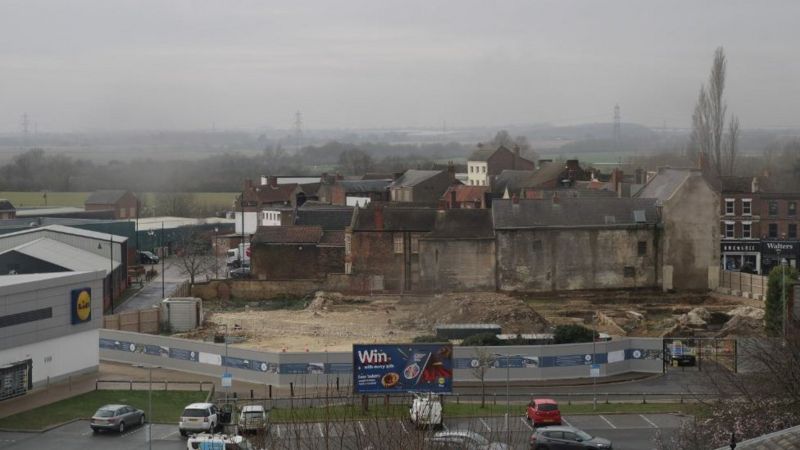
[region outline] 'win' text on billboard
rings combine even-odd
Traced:
[[[353,365],[354,389],[356,393],[425,392],[451,392],[453,376],[452,344],[393,344],[363,345],[355,344],[353,348]]]

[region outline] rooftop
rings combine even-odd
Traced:
[[[2,253],[3,254],[14,252],[57,265],[71,271],[96,271],[101,270],[107,272],[112,264],[114,269],[118,268],[120,265],[118,257],[111,263],[108,257],[104,257],[88,251],[48,238],[39,238],[8,250]]]
[[[419,170],[411,169],[413,170],[408,170],[399,178],[392,183],[391,183],[389,187],[401,187],[414,186],[427,180],[444,172],[440,170]]]
[[[376,225],[376,216],[382,216],[382,231],[432,231],[436,218],[437,210],[433,208],[417,207],[396,206],[379,202],[371,202],[367,208],[356,210],[353,220],[353,230],[358,231],[379,231]]]
[[[346,194],[382,192],[386,190],[393,181],[390,179],[369,179],[367,180],[342,180],[338,182],[343,187]]]
[[[354,207],[346,207],[348,208],[324,209],[305,209],[299,208],[296,213],[295,220],[295,225],[318,226],[325,230],[343,230],[351,224]]]
[[[456,239],[490,239],[494,237],[494,234],[491,211],[487,209],[449,209],[438,211],[433,231],[425,235],[425,238]]]
[[[796,426],[737,443],[736,450],[788,450],[800,448],[800,426]],[[731,447],[727,445],[716,450],[727,450]]]
[[[492,213],[495,229],[510,229],[552,227],[601,227],[625,225],[653,225],[659,222],[655,199],[643,198],[563,198],[559,197],[557,201],[550,199],[520,199],[516,205],[510,200],[495,200],[492,205]]]
[[[644,186],[635,196],[639,198],[653,198],[663,202],[669,200],[682,184],[692,175],[703,175],[699,169],[673,168],[663,167],[658,170],[656,175],[648,182]]]
[[[9,200],[0,198],[0,212],[13,211],[15,211],[15,207],[13,205]]]
[[[84,208],[72,207],[64,207],[35,208],[22,208],[17,210],[16,216],[19,218],[33,216],[38,216],[55,215],[64,214],[81,213],[86,212]],[[1,206],[0,210],[2,210]]]
[[[40,233],[51,232],[79,236],[104,241],[108,241],[112,238],[115,243],[127,242],[127,237],[98,232],[77,228],[55,224],[32,228],[5,234],[0,235],[0,240],[10,237],[34,233]]]
[[[264,227],[258,227],[252,241],[255,244],[314,244],[319,243],[323,233],[322,227],[317,226],[266,226]]]
[[[138,218],[138,231],[160,230],[163,223],[164,229],[171,229],[186,226],[211,225],[223,224],[228,225],[233,225],[236,221],[233,219],[229,219],[213,217],[205,218],[189,218],[169,216]],[[130,222],[136,222],[135,218],[130,220]]]
[[[113,204],[120,200],[129,191],[125,190],[98,190],[91,193],[84,203],[87,204]]]

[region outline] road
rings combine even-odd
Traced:
[[[158,305],[163,300],[162,293],[162,275],[165,295],[169,295],[181,283],[187,278],[182,274],[177,262],[177,258],[169,258],[164,262],[165,270],[165,274],[161,273],[161,264],[155,265],[154,268],[159,271],[159,276],[155,278],[148,283],[138,292],[125,301],[126,302],[116,308],[114,312],[123,312],[141,309],[147,309]]]
[[[333,449],[398,448],[401,442],[406,444],[406,448],[417,448],[432,431],[414,429],[407,421],[391,420],[366,420],[360,421],[318,423],[274,424],[271,429],[268,448],[285,449]],[[92,434],[87,421],[77,421],[43,433],[22,433],[0,432],[0,447],[11,450],[57,449],[61,450],[140,449],[147,447],[147,428],[134,428],[121,435],[114,433]],[[659,431],[667,435],[679,427],[684,418],[669,414],[607,414],[564,416],[564,423],[580,428],[589,433],[611,439],[617,450],[643,450],[654,448],[653,439]],[[513,449],[526,449],[532,428],[519,414],[507,419],[503,417],[466,418],[445,420],[444,430],[469,430],[477,432],[492,441],[505,442],[510,438]],[[186,441],[178,434],[176,425],[154,424],[152,430],[152,449],[186,449]]]

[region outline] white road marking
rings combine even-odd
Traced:
[[[281,427],[280,425],[276,425],[275,427],[277,436],[278,436],[280,439],[282,435],[281,431]]]
[[[364,426],[362,422],[359,421],[358,424],[361,431],[365,436],[367,434]]]
[[[490,426],[485,422],[483,418],[479,418],[479,420],[486,428],[490,433],[492,430]]]
[[[317,423],[317,425],[319,432],[320,436],[324,438],[325,437],[321,423]]]
[[[94,431],[90,430],[88,431],[87,431],[83,433],[81,433],[81,436],[86,436],[92,433]]]
[[[534,430],[534,427],[524,418],[520,418],[520,419],[530,430]],[[562,420],[563,422],[563,419]]]
[[[408,434],[408,431],[405,426],[404,421],[400,420],[402,421],[399,422],[402,428],[404,433],[407,434]]]
[[[615,425],[602,415],[597,416],[599,417],[603,420],[610,426],[614,429],[618,429],[617,428]]]
[[[638,415],[654,428],[659,428],[657,425],[645,416],[642,414]]]
[[[561,421],[568,426],[572,427],[572,426],[562,415]]]
[[[156,440],[164,440],[172,436],[177,434],[178,432],[179,431],[175,430],[174,431],[156,438]]]

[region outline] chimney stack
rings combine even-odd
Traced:
[[[384,227],[383,204],[375,204],[374,217],[374,225],[376,230],[382,231]]]

